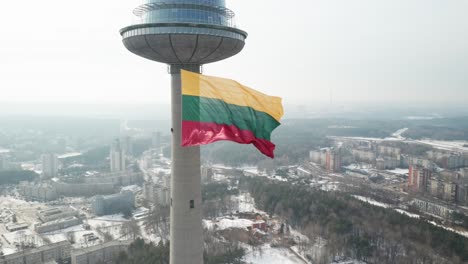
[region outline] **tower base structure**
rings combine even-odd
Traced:
[[[172,98],[172,145],[171,190],[170,231],[170,264],[203,264],[203,240],[202,217],[201,178],[200,165],[200,147],[181,147],[182,117],[181,69],[200,73],[200,64],[174,64],[170,66]]]

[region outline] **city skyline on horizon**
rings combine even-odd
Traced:
[[[289,13],[279,1],[234,1],[227,3],[237,14],[240,28],[249,32],[244,53],[226,61],[204,66],[204,73],[239,80],[266,93],[283,97],[285,104],[305,104],[311,102],[329,102],[332,90],[334,102],[371,102],[375,101],[406,102],[414,101],[437,102],[462,102],[468,100],[466,71],[468,67],[468,39],[464,37],[468,27],[468,19],[463,15],[468,3],[460,1],[442,2],[417,0],[410,3],[402,0],[392,1],[315,1],[306,3],[296,0],[291,2],[291,6],[302,6]],[[7,12],[0,19],[5,24],[17,20],[15,27],[6,27],[2,38],[0,70],[1,74],[0,85],[8,88],[3,91],[1,102],[26,102],[121,103],[127,100],[136,103],[169,103],[169,76],[164,70],[166,66],[135,58],[122,47],[118,30],[129,23],[128,10],[133,9],[138,1],[128,1],[115,5],[109,1],[87,2],[74,6],[74,12],[57,12],[58,0],[45,3],[6,2],[1,4],[2,10],[22,10],[22,20],[13,12]],[[258,9],[267,25],[258,21]],[[35,31],[28,26],[32,23],[43,30]]]

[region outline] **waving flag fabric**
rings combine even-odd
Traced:
[[[279,121],[283,115],[283,109],[280,97],[269,96],[242,85],[235,81],[216,77],[207,76],[182,70],[182,101],[183,105],[182,116],[182,146],[194,146],[207,144],[222,140],[228,140],[243,144],[252,144],[265,155],[273,158],[275,146],[270,140],[272,131],[280,125]]]

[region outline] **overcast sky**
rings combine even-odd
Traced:
[[[330,101],[330,90],[335,102],[353,101],[357,102],[390,101],[462,102],[468,99],[468,0],[227,0],[228,6],[236,12],[238,26],[249,33],[244,51],[230,59],[204,67],[205,74],[235,79],[253,88],[269,94],[283,97],[285,104],[307,104]],[[132,9],[138,4],[139,0],[83,0],[74,2],[59,0],[25,0],[21,1],[0,1],[0,102],[151,102],[168,103],[170,99],[169,77],[165,65],[145,60],[128,52],[122,44],[118,30],[132,22]]]

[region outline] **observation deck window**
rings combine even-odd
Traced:
[[[235,24],[234,13],[228,9],[220,6],[197,5],[192,3],[168,3],[168,4],[160,2],[161,3],[152,3],[141,6],[133,12],[138,15],[140,19],[136,24],[151,23],[174,23],[178,22],[185,23],[210,24],[223,26],[236,27]]]

